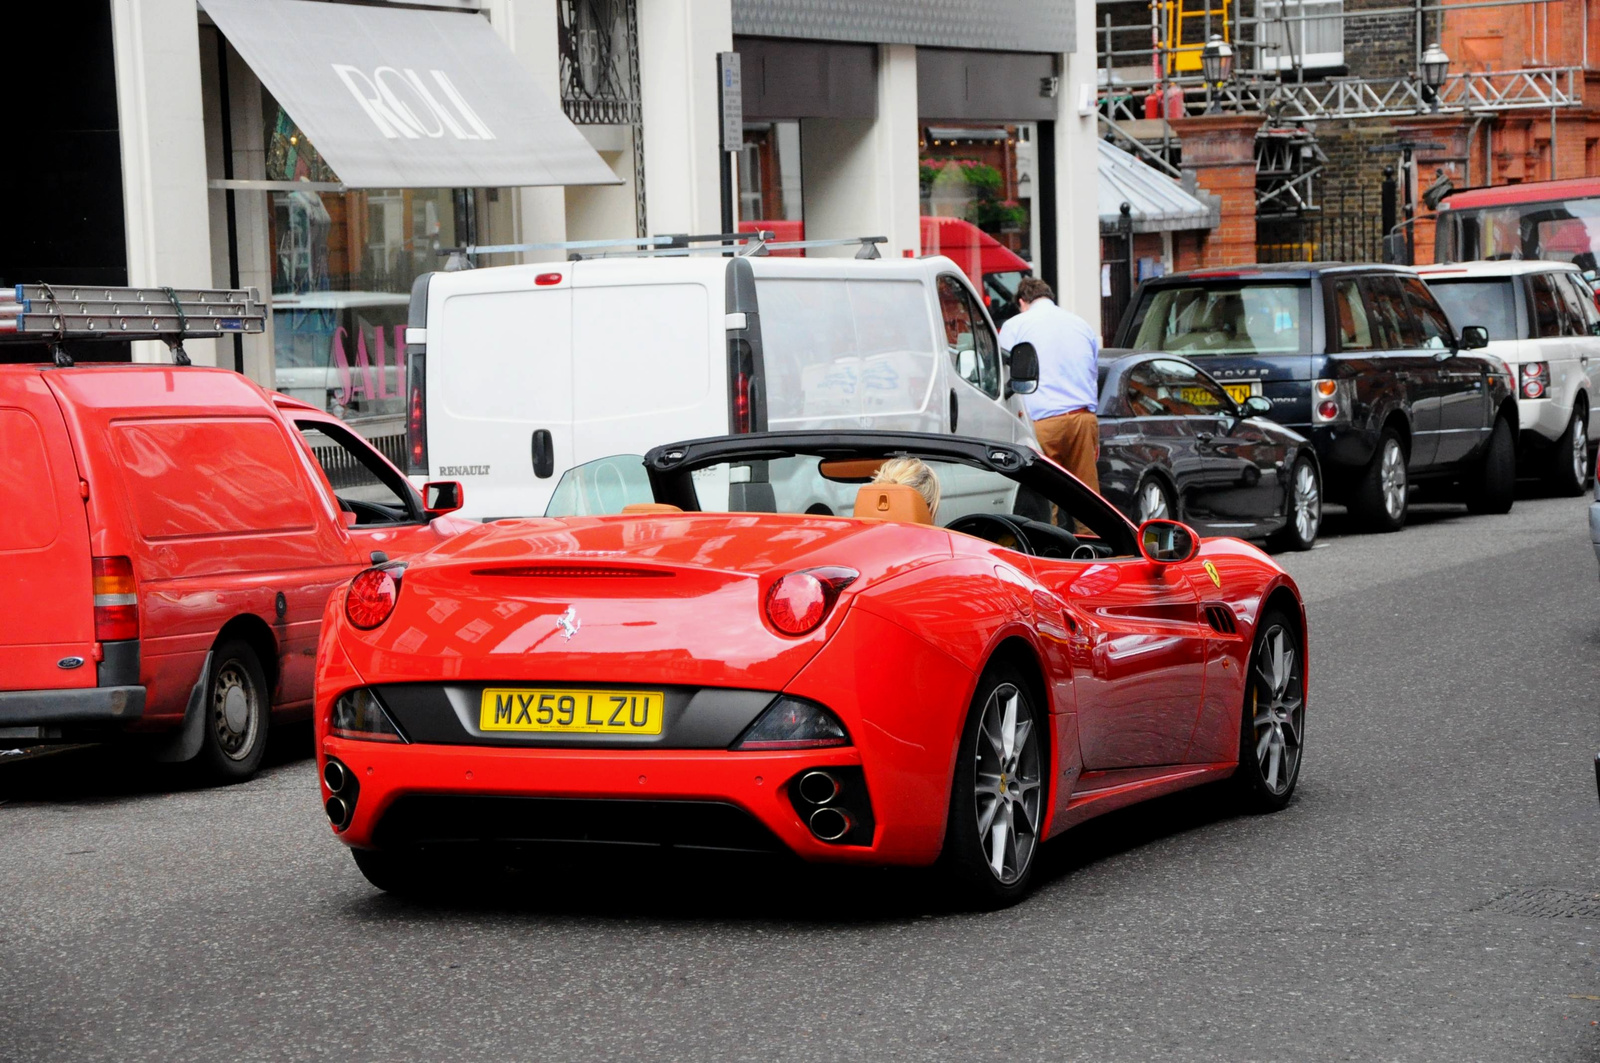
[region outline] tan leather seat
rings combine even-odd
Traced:
[[[656,503],[631,503],[624,506],[621,512],[625,514],[654,514],[683,513],[681,507],[672,504]]]
[[[857,493],[853,514],[857,518],[871,518],[928,525],[934,524],[925,500],[915,489],[907,485],[886,483],[875,483],[862,486]]]

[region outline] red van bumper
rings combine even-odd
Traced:
[[[0,691],[0,727],[126,722],[139,719],[144,713],[146,691],[142,685],[130,685],[46,690]]]

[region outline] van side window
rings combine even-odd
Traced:
[[[356,526],[420,522],[414,508],[411,492],[397,472],[385,464],[372,448],[347,431],[323,421],[295,421],[296,428],[333,489],[341,511],[354,514]]]
[[[946,275],[938,278],[938,290],[948,349],[961,377],[993,398],[998,398],[1000,393],[1000,375],[997,340],[982,312],[964,286],[954,277]]]
[[[1338,280],[1334,286],[1335,321],[1340,351],[1365,351],[1374,349],[1371,328],[1358,284],[1354,278]]]
[[[1563,309],[1552,279],[1549,274],[1531,274],[1526,278],[1529,307],[1531,338],[1559,337],[1562,333],[1562,323]]]

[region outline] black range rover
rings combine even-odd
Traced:
[[[1238,403],[1258,394],[1272,402],[1271,418],[1311,439],[1322,464],[1329,499],[1343,504],[1370,530],[1393,531],[1403,527],[1411,483],[1436,480],[1476,512],[1506,513],[1513,504],[1518,410],[1504,362],[1479,350],[1488,342],[1484,330],[1468,324],[1458,337],[1425,284],[1411,270],[1392,266],[1313,263],[1246,266],[1176,274],[1143,282],[1118,328],[1116,346],[1138,351],[1165,351],[1193,360],[1226,387]]]

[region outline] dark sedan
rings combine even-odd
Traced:
[[[1311,549],[1321,523],[1322,477],[1315,450],[1305,437],[1264,417],[1271,403],[1254,395],[1240,407],[1220,384],[1187,360],[1169,355],[1144,353],[1115,357],[1108,351],[1101,356],[1099,411],[1101,446],[1098,470],[1102,495],[1136,522],[1161,517],[1186,521],[1205,534],[1267,539],[1275,549]]]

